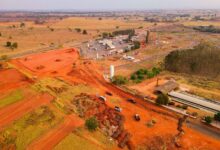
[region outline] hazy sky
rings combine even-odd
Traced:
[[[135,10],[142,9],[140,10],[149,9],[201,9],[205,8],[210,9],[220,9],[220,0],[0,0],[0,9],[15,10],[15,9],[40,10],[64,9],[79,10],[125,10],[130,9]]]

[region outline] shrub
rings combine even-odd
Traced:
[[[167,105],[169,103],[169,99],[167,95],[163,94],[159,94],[156,100],[156,103],[159,105]]]
[[[109,37],[109,33],[105,32],[103,32],[102,35],[103,38],[108,38]]]
[[[80,33],[81,31],[81,29],[79,28],[75,28],[76,32]]]
[[[6,43],[6,47],[11,47],[12,43],[8,41]]]
[[[193,112],[191,115],[195,117],[199,116],[198,115],[198,113],[197,112]]]
[[[25,23],[23,21],[20,25],[21,29],[23,27],[25,27]]]
[[[0,36],[1,38],[2,34],[0,31]]]
[[[154,67],[152,68],[152,72],[155,76],[156,75],[160,74],[161,70],[158,68]]]
[[[96,118],[94,117],[90,117],[92,118],[87,119],[85,123],[85,125],[88,129],[90,131],[95,131],[96,130],[98,126],[98,122]]]
[[[182,109],[186,109],[184,110],[188,109],[188,106],[187,105],[182,105]]]
[[[135,74],[132,74],[130,78],[132,80],[136,80],[137,78]]]
[[[85,35],[88,34],[86,30],[83,30],[83,34]]]
[[[214,119],[217,121],[220,121],[220,112],[218,112],[218,113],[214,115]]]
[[[126,77],[120,76],[114,76],[112,80],[112,83],[118,85],[122,85],[127,83],[128,81]]]
[[[169,102],[168,105],[170,105],[174,106],[176,104],[173,102]]]
[[[208,116],[207,115],[204,119],[207,124],[211,124],[212,122],[212,117]]]
[[[12,49],[13,47],[13,49],[18,47],[18,46],[17,42],[16,42],[12,44],[11,47]]]
[[[2,54],[1,59],[6,61],[7,59],[8,61],[8,56],[7,55],[3,55]]]
[[[140,43],[139,41],[135,41],[133,42],[134,46],[130,49],[134,50],[139,49],[141,44]]]

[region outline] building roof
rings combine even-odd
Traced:
[[[173,80],[169,80],[169,81],[162,85],[158,86],[155,90],[156,92],[160,92],[164,94],[167,94],[172,91],[178,88],[179,86],[180,85]]]

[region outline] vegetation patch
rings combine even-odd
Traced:
[[[219,52],[220,54],[220,48],[213,45],[207,42],[203,42],[191,49],[179,51],[174,51],[167,55],[165,59],[165,69],[173,72],[182,73],[192,74],[196,75],[205,76],[213,78],[213,79],[218,77],[219,75],[220,61],[220,57]]]
[[[135,83],[139,83],[146,79],[152,78],[158,75],[161,71],[161,70],[162,69],[158,68],[155,67],[150,70],[150,71],[146,69],[140,69],[132,74],[130,77],[131,80]]]
[[[63,150],[63,149],[67,150],[71,150],[74,149],[72,148],[81,150],[86,149],[93,150],[110,149],[117,149],[117,145],[116,145],[115,141],[110,139],[108,135],[107,137],[101,130],[97,130],[93,132],[89,132],[86,128],[82,127],[80,128],[78,128],[72,133],[68,136],[55,147],[54,150]]]
[[[24,97],[23,92],[21,90],[18,90],[14,91],[8,95],[0,99],[0,108],[2,108],[9,105],[19,101],[23,99]]]
[[[0,147],[4,149],[8,149],[8,148],[12,147],[16,149],[23,149],[35,139],[44,133],[48,130],[54,127],[59,123],[62,121],[62,116],[54,112],[48,107],[47,106],[43,106],[26,115],[20,119],[16,121],[10,126],[0,133]]]
[[[208,26],[201,26],[195,27],[192,29],[202,32],[217,33],[220,33],[220,28],[216,27],[212,25]]]

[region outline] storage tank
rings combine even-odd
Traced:
[[[110,68],[110,78],[111,80],[114,76],[114,65],[111,65]]]

